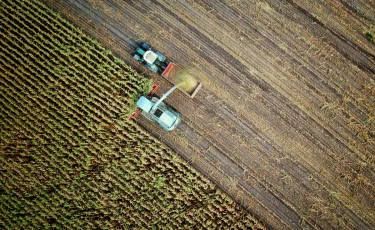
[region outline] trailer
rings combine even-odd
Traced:
[[[170,62],[161,75],[168,80],[173,84],[179,86],[180,91],[191,98],[194,98],[195,96],[202,86],[202,83],[197,81],[194,77],[193,79],[189,74],[174,63]],[[182,80],[185,80],[185,84],[181,84]],[[188,78],[188,79],[181,79],[183,78]]]

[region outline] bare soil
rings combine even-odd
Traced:
[[[301,1],[285,0],[224,0],[220,1],[202,0],[138,0],[134,1],[110,0],[103,1],[95,0],[42,0],[48,5],[95,38],[122,59],[161,84],[158,94],[165,92],[173,85],[158,75],[154,75],[133,60],[130,54],[138,41],[146,41],[178,65],[195,73],[197,80],[203,83],[203,87],[193,100],[177,91],[166,100],[183,115],[183,122],[177,130],[167,134],[158,127],[141,118],[138,122],[164,142],[220,187],[272,228],[279,229],[291,228],[296,229],[371,229],[375,224],[375,164],[374,160],[375,146],[375,45],[367,38],[375,23],[375,2],[360,0],[305,0]]]

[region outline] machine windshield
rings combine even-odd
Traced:
[[[157,109],[154,114],[156,117],[160,118],[160,117],[163,113],[164,112],[159,109]]]

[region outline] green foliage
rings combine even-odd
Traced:
[[[153,182],[155,188],[159,190],[163,188],[165,185],[165,178],[162,176],[158,176],[160,177],[155,178]]]
[[[370,42],[375,43],[374,36],[375,38],[374,31],[368,31],[368,33],[367,31],[365,35],[366,37]]]

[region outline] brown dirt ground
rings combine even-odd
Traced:
[[[367,40],[365,34],[375,27],[375,2],[362,0],[293,0],[224,0],[220,1],[202,0],[129,0],[87,0],[42,0],[47,4],[141,72],[152,77],[161,84],[159,94],[167,91],[172,85],[160,76],[152,74],[133,60],[130,54],[134,49],[136,41],[144,40],[182,67],[189,69],[204,86],[194,99],[189,99],[179,91],[166,100],[182,114],[183,121],[179,129],[167,134],[158,127],[141,118],[139,122],[273,229],[291,228],[296,229],[371,229],[375,224],[375,165],[374,161],[375,145],[375,45]]]

